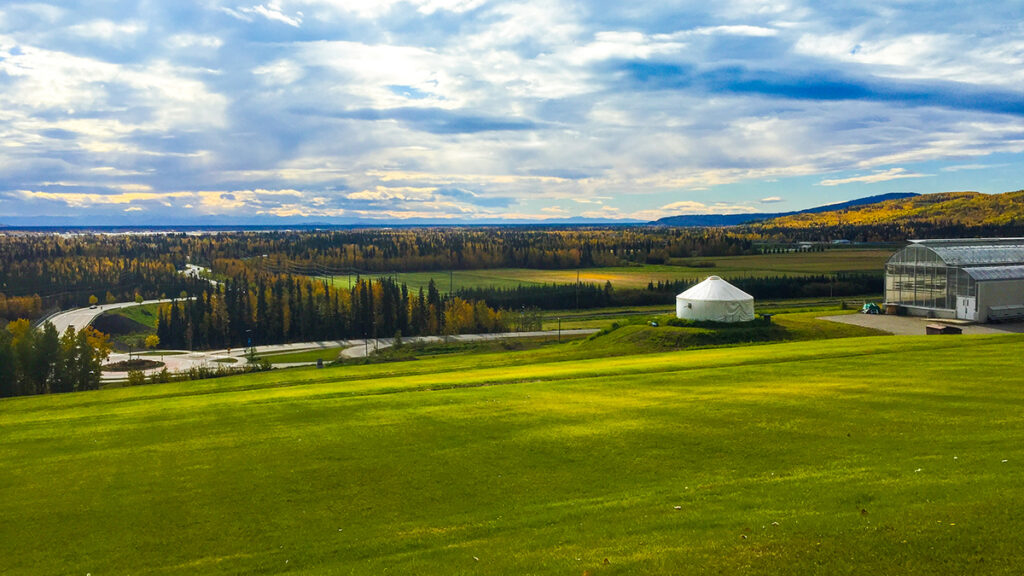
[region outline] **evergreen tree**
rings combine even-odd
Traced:
[[[37,336],[34,363],[34,373],[33,377],[34,393],[43,394],[50,392],[58,376],[57,372],[61,369],[59,334],[52,323],[46,322],[41,333]]]
[[[10,397],[16,395],[16,379],[17,375],[15,367],[15,359],[11,333],[4,329],[0,329],[0,397]]]

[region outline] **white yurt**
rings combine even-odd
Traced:
[[[724,322],[741,322],[754,320],[754,298],[750,295],[717,276],[710,276],[702,282],[677,295],[676,316],[682,319]]]

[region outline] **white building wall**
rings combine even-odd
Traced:
[[[990,281],[978,282],[978,321],[985,323],[988,319],[988,309],[992,306],[1003,306],[1010,305],[1019,306],[1024,305],[1024,280],[1006,280],[1004,281]]]

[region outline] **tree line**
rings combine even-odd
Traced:
[[[426,335],[505,331],[514,321],[508,313],[497,310],[483,302],[458,297],[445,299],[432,281],[427,288],[414,293],[390,277],[360,278],[349,288],[339,288],[325,281],[302,276],[251,274],[244,273],[191,299],[177,299],[161,306],[157,315],[157,334],[163,347],[190,349],[219,348],[292,342],[402,335]]]
[[[840,273],[833,276],[824,274],[814,275],[729,278],[729,282],[757,299],[768,300],[788,299],[801,297],[854,296],[882,293],[884,288],[884,276],[880,273]],[[645,290],[649,293],[667,296],[677,294],[695,285],[697,281],[691,279],[650,283]]]
[[[26,318],[8,323],[5,329],[0,329],[0,397],[69,392],[98,389],[101,381],[101,363],[109,356],[110,348],[107,336],[89,327],[79,331],[70,326],[63,334],[59,334],[54,326],[47,321],[40,330],[34,329]]]
[[[89,305],[94,297],[99,302],[132,300],[137,294],[149,299],[181,294],[195,298],[213,291],[208,281],[178,273],[189,261],[210,266],[218,278],[235,278],[242,274],[322,277],[347,273],[368,275],[448,269],[476,269],[501,267],[554,268],[604,267],[641,263],[670,263],[675,260],[758,253],[760,243],[834,234],[830,231],[761,229],[753,227],[708,229],[630,226],[608,227],[499,227],[495,226],[283,231],[233,231],[214,234],[159,233],[133,234],[54,234],[36,233],[0,234],[0,319],[37,318],[57,309]],[[907,229],[879,227],[869,238],[906,235]],[[511,307],[532,301],[528,294],[502,299]],[[566,295],[558,289],[553,296],[564,308]],[[603,296],[595,292],[586,301],[598,302]],[[467,293],[462,299],[480,299]],[[496,293],[488,302],[500,300]],[[571,300],[575,306],[575,288]]]
[[[483,302],[489,306],[514,310],[526,307],[534,307],[545,310],[561,310],[644,305],[673,304],[675,295],[697,284],[702,279],[696,278],[651,282],[643,289],[634,288],[616,289],[608,282],[603,285],[589,283],[567,284],[521,285],[513,288],[491,287],[462,288],[455,292],[461,297]],[[863,273],[842,273],[835,275],[815,275],[729,278],[729,282],[760,300],[807,297],[852,296],[882,293],[885,279],[881,274]]]

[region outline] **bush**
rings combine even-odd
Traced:
[[[145,374],[140,370],[131,370],[127,372],[128,384],[130,386],[136,386],[145,384],[147,379]]]

